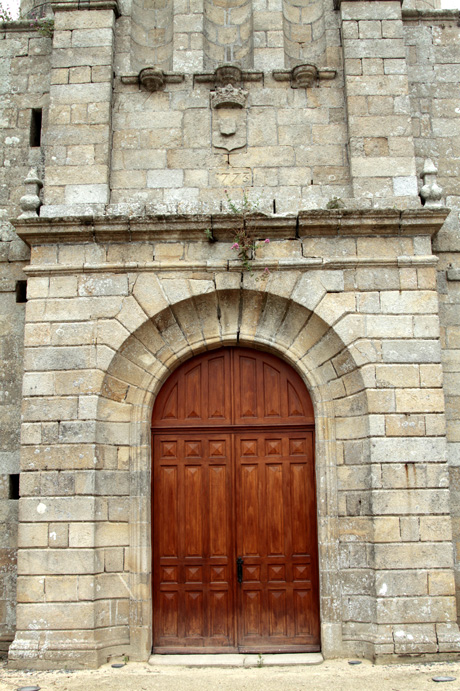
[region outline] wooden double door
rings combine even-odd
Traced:
[[[315,487],[313,410],[310,397],[299,376],[285,363],[266,353],[240,348],[226,348],[199,356],[179,367],[160,391],[153,413],[153,598],[154,648],[156,652],[240,652],[318,651],[320,646]]]

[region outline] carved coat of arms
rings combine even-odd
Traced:
[[[247,128],[246,105],[248,93],[241,88],[234,87],[231,83],[225,86],[216,88],[211,94],[212,116],[212,140],[213,146],[230,151],[246,146],[247,140]]]

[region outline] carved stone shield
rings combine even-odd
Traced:
[[[247,124],[246,107],[247,92],[228,84],[226,87],[219,87],[211,94],[212,116],[212,142],[213,146],[230,151],[244,147],[247,143]]]

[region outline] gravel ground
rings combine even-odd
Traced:
[[[460,691],[460,662],[437,664],[380,665],[375,666],[364,660],[361,665],[350,666],[347,660],[331,660],[317,666],[281,667],[242,669],[209,668],[157,667],[142,663],[129,663],[121,669],[114,669],[107,664],[97,670],[81,671],[57,671],[45,672],[8,670],[5,666],[0,671],[0,691],[13,691],[24,686],[39,686],[42,691],[175,691],[375,691],[421,691],[427,689],[447,691]],[[436,683],[431,679],[436,676],[456,676],[455,682]]]

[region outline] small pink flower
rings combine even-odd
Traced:
[[[266,238],[268,239],[264,239],[266,240],[264,241],[266,244],[270,243],[270,239]]]
[[[237,250],[238,248],[239,250],[239,245],[236,241],[232,246],[231,249]]]
[[[265,273],[269,273],[269,268],[267,267],[265,267],[264,270]]]

